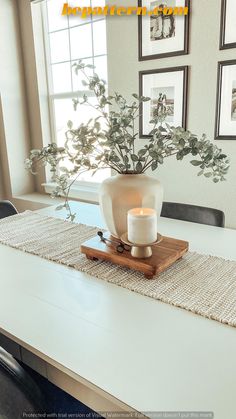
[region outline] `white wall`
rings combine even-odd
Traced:
[[[3,167],[3,154],[1,151],[1,144],[0,147],[0,200],[4,199],[5,197],[5,191],[3,175],[4,172]],[[0,139],[3,135],[3,126],[1,104],[1,96],[0,98]]]
[[[3,178],[2,171],[0,171],[0,200],[4,199],[5,196],[5,192],[3,186]],[[0,168],[1,170],[1,165]]]
[[[127,96],[138,91],[138,71],[185,65],[190,65],[190,71],[188,101],[188,113],[187,128],[197,134],[206,133],[209,139],[214,140],[215,106],[216,98],[217,61],[236,58],[236,49],[219,51],[220,15],[220,0],[190,0],[191,6],[190,39],[190,55],[138,62],[138,28],[136,16],[124,17],[108,17],[108,61],[109,83],[111,92],[116,90]],[[188,203],[218,208],[226,212],[226,226],[236,228],[236,140],[234,141],[216,141],[217,145],[223,148],[225,153],[229,155],[231,160],[231,169],[226,182],[219,184],[214,184],[211,180],[196,176],[197,170],[186,161],[178,162],[172,158],[165,161],[164,166],[157,170],[154,175],[158,177],[164,185],[165,193],[165,200]],[[124,0],[119,0],[116,4],[124,4]],[[131,5],[131,1],[127,0],[126,4]],[[145,140],[139,140],[142,145]]]
[[[24,65],[25,77],[25,85],[27,96],[27,102],[29,123],[30,139],[31,148],[41,148],[43,145],[43,137],[47,143],[50,142],[51,137],[50,132],[48,93],[47,85],[46,66],[44,60],[44,37],[41,18],[41,7],[40,3],[34,4],[32,8],[29,0],[17,0],[18,8],[18,15],[20,23],[21,42],[22,50],[22,57]],[[44,170],[39,170],[38,175],[33,179],[38,192],[44,193],[44,189],[41,185],[46,181]],[[33,30],[33,20],[34,22],[34,31]],[[34,32],[36,35],[34,38]]]
[[[5,192],[4,179],[3,175],[4,173],[3,164],[4,160],[3,156],[3,152],[0,148],[0,200],[5,198]],[[1,138],[3,138],[4,134],[4,130],[2,114],[1,101],[1,95],[0,97],[0,145],[1,143]]]
[[[28,154],[30,137],[29,135],[27,109],[25,98],[25,84],[22,57],[21,41],[19,27],[17,2],[14,0],[1,0],[0,11],[0,60],[1,64],[0,71],[0,96],[1,100],[0,107],[0,163],[4,179],[4,183],[7,187],[6,193],[9,198],[13,195],[15,196],[32,191],[34,186],[33,179],[24,169],[24,160]]]

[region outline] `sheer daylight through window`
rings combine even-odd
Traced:
[[[85,93],[93,104],[93,95],[82,82],[84,78],[82,73],[75,74],[73,65],[77,63],[79,59],[83,59],[83,63],[95,66],[94,70],[90,69],[90,74],[96,73],[107,82],[107,58],[106,35],[106,21],[104,16],[92,16],[82,19],[77,16],[62,16],[59,12],[60,7],[57,0],[48,0],[42,3],[42,8],[43,24],[45,40],[45,53],[47,68],[51,129],[53,139],[59,146],[63,146],[65,142],[65,133],[67,129],[67,124],[69,120],[73,122],[74,127],[79,126],[82,122],[85,123],[91,118],[98,116],[98,112],[94,109],[85,105],[81,106],[75,111],[73,105],[72,98],[81,98]],[[82,173],[79,177],[78,181],[96,182],[100,182],[110,175],[110,169],[99,170],[94,176],[91,172]],[[83,0],[83,5],[94,7],[97,5],[97,0]],[[94,105],[97,104],[94,97]],[[69,3],[73,6],[73,2]]]

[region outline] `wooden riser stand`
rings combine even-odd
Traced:
[[[152,247],[152,257],[145,259],[139,259],[132,257],[129,251],[125,251],[119,254],[116,250],[116,246],[102,241],[97,235],[81,245],[81,252],[86,255],[87,259],[94,260],[103,260],[138,271],[143,273],[147,279],[153,279],[154,276],[164,271],[184,255],[188,251],[189,243],[185,241],[167,237],[163,237],[163,240],[158,244]],[[104,236],[109,239],[119,242],[119,240],[110,236],[107,232]]]

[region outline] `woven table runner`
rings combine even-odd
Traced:
[[[236,262],[227,260],[217,257],[190,252],[164,272],[150,280],[145,279],[143,274],[102,261],[90,261],[80,251],[80,244],[96,235],[98,228],[85,225],[72,223],[51,217],[43,216],[34,212],[27,211],[20,214],[0,220],[0,243],[4,244],[61,264],[69,266],[98,278],[160,301],[180,307],[195,313],[235,327],[236,323]]]

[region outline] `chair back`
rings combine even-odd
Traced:
[[[10,201],[0,201],[0,219],[14,215],[18,213],[18,212],[14,206]]]
[[[214,226],[223,227],[225,226],[225,215],[223,211],[217,209],[187,204],[168,202],[163,202],[161,214],[162,217],[170,218],[202,224],[210,225]]]
[[[6,419],[21,418],[24,411],[34,413],[44,412],[45,410],[44,398],[38,386],[30,376],[12,356],[2,348],[0,346],[0,416]]]

